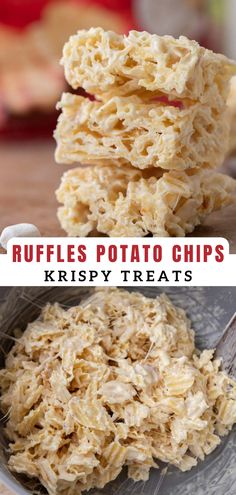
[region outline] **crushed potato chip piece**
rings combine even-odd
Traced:
[[[208,214],[233,202],[233,194],[236,186],[236,182],[228,176],[207,170],[193,169],[188,172],[181,172],[173,171],[162,174],[158,168],[142,172],[132,167],[115,167],[111,166],[100,166],[74,169],[65,173],[57,193],[57,200],[64,205],[59,208],[58,216],[63,229],[71,236],[85,236],[91,233],[99,232],[113,236],[123,237],[128,236],[144,236],[151,233],[155,236],[182,236],[192,231],[196,225],[200,224]]]
[[[155,167],[160,167],[166,169],[185,169],[190,167],[201,166],[207,163],[214,167],[222,163],[228,147],[229,124],[227,112],[218,112],[209,106],[196,104],[180,108],[159,102],[146,104],[138,96],[122,97],[114,97],[104,103],[90,100],[81,96],[64,93],[58,108],[62,108],[55,133],[55,137],[57,142],[56,161],[63,163],[81,162],[85,164],[117,160],[117,165],[122,161],[141,169]]]
[[[183,471],[189,470],[213,451],[220,442],[220,435],[228,433],[236,421],[236,383],[219,369],[219,360],[213,360],[213,351],[197,351],[194,344],[194,333],[184,311],[174,306],[165,294],[152,299],[138,293],[114,288],[96,290],[89,300],[65,310],[57,304],[46,306],[38,319],[29,324],[6,358],[5,368],[0,371],[0,402],[3,413],[7,415],[5,433],[9,440],[9,468],[13,471],[38,479],[50,495],[65,494],[78,495],[92,488],[102,488],[117,477],[124,466],[128,466],[128,476],[134,480],[148,480],[151,467],[157,467],[156,460],[172,464]],[[68,343],[77,341],[81,336],[83,342],[71,356],[71,363],[67,363]],[[124,341],[122,337],[129,326],[135,330]],[[107,335],[111,336],[108,350],[105,344]],[[55,383],[62,384],[63,394]]]
[[[136,392],[132,385],[120,382],[116,380],[112,380],[103,384],[99,391],[102,396],[102,399],[108,404],[112,404],[123,403],[133,399],[132,398],[136,395]]]

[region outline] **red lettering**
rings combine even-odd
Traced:
[[[208,257],[212,254],[212,247],[209,245],[205,245],[204,248],[203,261],[206,262],[208,261]]]
[[[193,262],[193,245],[185,245],[184,248],[184,262]]]
[[[122,245],[120,246],[122,253],[122,262],[126,262],[126,253],[128,246],[129,245]]]
[[[224,255],[223,250],[224,252],[224,247],[221,245],[217,245],[216,248],[216,253],[215,260],[218,262],[223,262],[224,260]]]
[[[13,245],[12,256],[12,261],[15,262],[21,262],[21,246],[19,245]]]
[[[81,262],[85,262],[86,260],[86,246],[84,245],[79,245],[78,248],[78,261]]]
[[[144,262],[149,262],[149,253],[150,245],[143,245],[142,248],[143,246],[144,254]],[[155,250],[155,247],[154,248]]]
[[[62,246],[61,245],[57,245],[57,262],[63,262],[61,263],[65,262],[65,260],[62,256],[62,248],[61,250]]]
[[[27,262],[32,262],[33,260],[33,245],[25,245],[24,248],[24,261]]]
[[[42,245],[36,245],[36,262],[40,262],[41,260],[41,255],[42,255],[44,250],[44,246]]]
[[[132,245],[132,248],[130,260],[131,263],[136,262],[140,262],[139,248],[138,245]]]
[[[201,246],[199,245],[197,245],[196,248],[197,253],[196,254],[196,261],[199,262],[201,261],[201,248],[200,250]]]
[[[181,260],[181,246],[179,245],[174,245],[173,248],[172,253],[172,257],[174,262],[180,262]]]
[[[117,259],[117,246],[115,245],[110,245],[108,249],[108,258],[110,262],[115,262]]]
[[[160,262],[162,259],[162,246],[160,245],[155,245],[153,249],[153,258],[155,262]]]
[[[47,262],[51,262],[51,257],[54,252],[54,245],[49,245],[51,244],[47,245],[46,256],[46,260]]]
[[[97,245],[97,262],[100,262],[101,260],[101,255],[102,257],[105,253],[105,246],[103,245]]]
[[[67,262],[74,262],[75,260],[74,252],[75,250],[75,246],[73,245],[68,245],[67,248]]]

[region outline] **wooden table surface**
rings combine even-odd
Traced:
[[[2,484],[0,482],[0,494],[3,495],[15,495],[14,493],[7,488]]]
[[[66,168],[61,165],[56,164],[54,160],[54,143],[50,141],[46,141],[23,142],[19,142],[0,144],[0,231],[6,226],[11,224],[24,222],[36,224],[43,236],[62,236],[63,232],[60,228],[56,216],[57,202],[55,196],[55,191],[59,184],[61,175]]]
[[[63,165],[59,165],[55,163],[53,155],[55,146],[53,140],[49,141],[43,141],[8,143],[0,144],[0,231],[6,226],[14,223],[27,222],[35,224],[41,232],[42,236],[63,236],[64,234],[59,225],[56,215],[57,204],[54,191],[58,187],[62,173],[66,169]],[[214,213],[208,217],[203,226],[197,228],[192,235],[199,237],[205,236],[207,237],[220,236],[225,237],[229,240],[231,253],[236,253],[236,204],[219,212]]]

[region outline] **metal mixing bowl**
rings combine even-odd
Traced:
[[[236,495],[236,470],[235,466],[236,444],[236,428],[228,436],[223,438],[218,448],[202,462],[200,460],[198,465],[189,472],[183,473],[174,468],[169,467],[160,487],[160,470],[153,470],[148,482],[135,483],[126,479],[125,472],[115,481],[106,486],[102,491],[92,491],[97,494],[108,495],[187,495],[193,494],[198,495]],[[148,296],[154,297],[161,292],[166,292],[174,303],[186,310],[196,334],[197,346],[201,348],[211,348],[215,346],[226,324],[235,311],[236,287],[230,288],[206,287],[196,288],[192,287],[168,288],[143,287],[138,289],[131,288],[128,290],[138,290]],[[28,323],[37,317],[46,302],[58,302],[66,306],[78,304],[80,300],[88,295],[90,288],[62,288],[41,288],[36,287],[32,288],[18,288],[8,289],[0,288],[0,299],[2,303],[0,307],[0,332],[10,335],[16,327],[24,329]],[[37,493],[46,493],[44,489],[22,476],[16,476],[10,473],[7,467],[7,443],[3,435],[4,418],[0,422],[0,480],[19,495],[33,494],[35,486]],[[11,346],[11,341],[1,333],[0,352],[0,367],[4,366],[4,356]]]

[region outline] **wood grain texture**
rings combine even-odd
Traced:
[[[54,143],[46,141],[35,141],[31,142],[19,142],[0,144],[0,231],[7,225],[22,222],[29,222],[37,225],[43,236],[63,235],[56,217],[57,202],[55,198],[55,189],[58,187],[64,168],[63,166],[55,164],[54,157]]]
[[[0,144],[0,231],[6,226],[11,224],[23,222],[28,222],[36,224],[43,236],[61,236],[65,235],[60,227],[56,216],[57,204],[55,197],[55,189],[59,186],[61,174],[67,169],[62,165],[56,164],[54,160],[54,153],[55,145],[53,141],[45,141],[17,142]],[[212,214],[208,217],[203,226],[196,228],[192,236],[201,237],[210,237],[217,236],[226,237],[230,243],[230,249],[232,253],[236,253],[236,204],[223,210]]]

